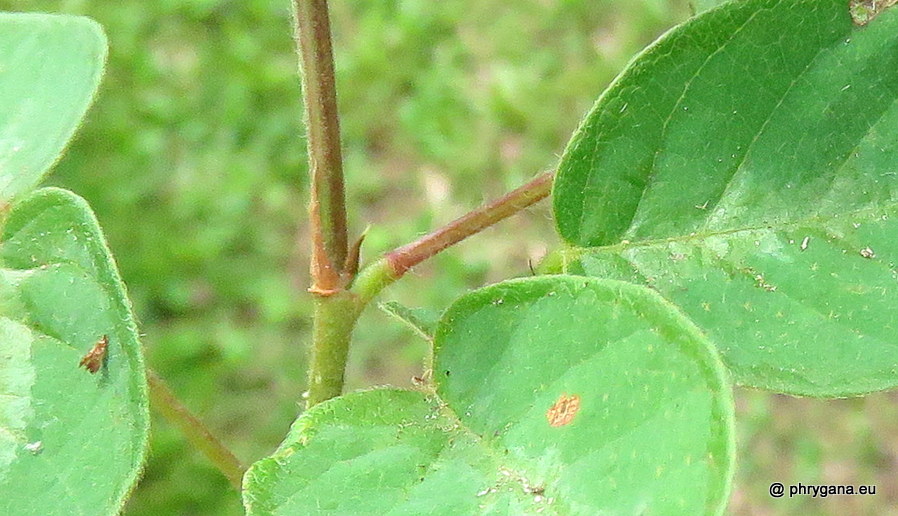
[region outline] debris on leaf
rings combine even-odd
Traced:
[[[859,26],[864,26],[869,23],[884,11],[898,3],[898,0],[850,0],[849,5],[849,11],[854,23]]]
[[[754,278],[756,282],[756,286],[765,290],[769,292],[775,292],[777,289],[777,287],[767,282],[763,276],[764,275],[757,274]]]
[[[35,455],[40,454],[43,449],[43,442],[39,440],[37,441],[25,444],[24,447],[26,450]]]
[[[482,490],[476,494],[477,497],[481,497],[490,494],[497,492],[497,489],[494,487],[490,487],[483,490]]]
[[[859,251],[860,255],[865,258],[870,259],[875,258],[875,252],[869,247],[865,247]]]

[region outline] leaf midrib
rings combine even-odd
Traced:
[[[717,231],[701,232],[695,232],[685,235],[636,241],[632,242],[625,239],[614,244],[602,246],[587,246],[569,245],[560,251],[565,260],[574,260],[586,253],[604,252],[620,254],[628,250],[643,247],[662,246],[673,243],[684,243],[716,237],[732,235],[757,231],[783,231],[807,225],[821,227],[827,223],[843,217],[858,220],[875,219],[883,215],[883,212],[890,212],[886,215],[892,215],[898,212],[898,200],[890,203],[875,207],[867,207],[852,211],[837,214],[817,215],[801,219],[752,226],[748,226]]]
[[[637,203],[632,212],[627,228],[621,235],[626,236],[635,228],[633,224],[639,214],[647,193],[651,187],[657,172],[657,162],[664,149],[664,144],[667,140],[667,135],[669,124],[687,96],[695,79],[703,72],[711,61],[729,45],[734,42],[737,36],[764,10],[762,9],[751,14],[730,36],[727,40],[705,58],[702,63],[684,85],[683,90],[663,123],[659,139],[660,143],[653,154],[649,172]],[[748,153],[747,148],[743,160],[734,169],[728,182],[715,203],[715,206],[723,197],[723,193],[728,190],[733,178],[737,173]],[[587,211],[585,205],[587,200],[585,195],[580,224],[582,228]],[[786,92],[768,115],[768,121],[787,94]],[[595,159],[598,153],[594,153],[592,167],[595,171]],[[587,181],[596,176],[596,174],[589,174]],[[753,142],[756,140],[761,131],[760,129],[755,136]],[[709,210],[706,223],[712,214]],[[787,92],[792,88],[792,83]]]

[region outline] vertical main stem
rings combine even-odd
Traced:
[[[297,42],[299,49],[311,173],[310,217],[312,244],[311,272],[312,278],[312,292],[330,294],[340,288],[340,276],[348,251],[348,246],[343,173],[330,26],[326,0],[294,0]]]
[[[311,179],[309,212],[311,231],[311,291],[315,297],[314,328],[307,401],[309,407],[341,394],[350,338],[359,312],[356,296],[345,291],[344,267],[349,253],[348,246],[343,173],[330,26],[327,0],[293,0],[304,100]]]
[[[321,402],[340,395],[343,387],[345,367],[351,335],[357,319],[363,305],[358,302],[357,296],[346,291],[342,291],[333,295],[316,297],[315,304],[312,359],[310,369],[309,386],[307,396],[307,407],[311,407]]]

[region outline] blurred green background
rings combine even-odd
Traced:
[[[87,197],[104,227],[135,306],[150,364],[247,464],[271,452],[299,412],[298,397],[304,389],[310,306],[308,295],[305,144],[289,0],[0,0],[2,10],[62,12],[89,15],[105,26],[111,46],[106,78],[88,119],[49,181]],[[355,235],[371,224],[362,256],[369,258],[410,240],[552,167],[581,117],[612,78],[638,50],[691,13],[686,0],[461,0],[331,1],[351,227]],[[803,514],[898,514],[898,397],[889,393],[849,400],[816,402],[739,389],[737,396],[741,464],[730,513],[744,515]],[[557,243],[547,202],[435,258],[386,291],[384,299],[439,310],[468,289],[528,272],[528,260],[536,261]],[[154,417],[151,458],[125,515],[242,515],[239,497],[202,457],[188,448],[166,422]],[[377,309],[368,309],[357,328],[348,379],[350,389],[382,384],[409,386],[411,375],[420,374],[426,344]],[[770,499],[766,489],[773,482],[876,484],[876,497]]]

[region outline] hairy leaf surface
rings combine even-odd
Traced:
[[[574,247],[564,253],[562,271],[633,281],[651,286],[685,311],[717,344],[737,380],[749,385],[805,395],[838,396],[865,393],[898,385],[898,165],[898,8],[886,9],[863,27],[854,23],[844,0],[739,0],[714,9],[673,30],[637,58],[599,100],[565,151],[555,186],[554,205],[559,232]]]
[[[14,197],[32,190],[62,153],[89,107],[102,75],[107,51],[106,39],[101,27],[88,18],[61,15],[0,13],[0,201],[9,201]]]
[[[7,220],[0,241],[0,397],[0,514],[45,516],[98,515],[117,514],[137,480],[146,452],[148,433],[148,407],[144,367],[134,322],[120,279],[93,214],[85,202],[66,190],[43,189],[16,203]],[[98,366],[95,374],[78,364],[104,337],[108,343],[105,353],[94,362]]]
[[[320,404],[301,416],[275,455],[257,462],[246,475],[244,499],[249,515],[330,514],[542,514],[575,515],[652,513],[660,515],[719,514],[728,495],[733,456],[731,391],[715,352],[693,325],[651,290],[623,282],[563,276],[511,280],[464,296],[443,316],[435,334],[434,392],[379,390],[355,393]]]

